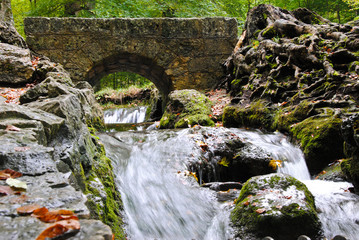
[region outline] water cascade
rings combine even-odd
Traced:
[[[145,121],[145,119],[147,107],[143,106],[139,107],[129,108],[119,108],[106,110],[104,113],[105,124],[129,123],[140,123]]]
[[[189,160],[195,158],[201,154],[195,149],[194,129],[184,129],[182,130],[134,131],[114,132],[100,135],[101,140],[104,144],[108,155],[112,159],[117,180],[123,199],[125,217],[129,239],[193,239],[216,240],[231,239],[232,233],[229,223],[229,214],[233,207],[233,202],[221,202],[217,201],[215,192],[206,188],[201,188],[186,167]],[[336,235],[342,235],[353,240],[358,239],[359,233],[358,223],[359,219],[356,215],[359,209],[359,197],[346,191],[352,184],[315,180],[311,180],[303,155],[299,148],[289,143],[284,135],[278,133],[264,134],[260,132],[237,129],[216,128],[217,132],[226,131],[237,135],[244,141],[255,145],[270,153],[272,158],[283,161],[282,167],[277,171],[292,175],[306,184],[315,197],[320,219],[323,224],[323,228],[326,237],[330,239]],[[110,122],[115,114],[106,114],[106,122]]]

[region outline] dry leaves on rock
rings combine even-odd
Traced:
[[[14,178],[21,177],[22,175],[22,173],[17,172],[11,169],[6,169],[1,171],[0,172],[0,180],[5,180],[9,178]]]
[[[6,178],[6,183],[10,186],[17,189],[26,190],[27,188],[27,184],[25,182],[12,178],[8,178],[7,180]]]
[[[46,223],[54,223],[48,227],[40,233],[36,240],[40,240],[51,239],[56,237],[56,239],[64,239],[68,237],[76,234],[80,229],[80,223],[78,218],[72,211],[63,209],[50,211],[46,207],[42,207],[36,204],[30,204],[32,205],[27,205],[17,208],[17,213],[20,215],[30,215],[37,218],[42,221]]]
[[[80,229],[80,224],[78,220],[72,219],[67,219],[69,220],[65,220],[59,221],[52,225],[47,228],[42,232],[40,234],[36,239],[37,240],[44,240],[50,238],[59,237],[65,235],[75,235]]]
[[[61,220],[72,219],[78,219],[78,217],[74,215],[74,214],[72,211],[68,210],[61,210],[49,211],[47,208],[43,207],[44,208],[40,208],[33,211],[32,216],[37,218],[42,221],[47,223],[51,223],[56,222]]]
[[[17,208],[17,213],[20,215],[28,215],[32,214],[35,210],[41,208],[41,206],[37,204],[30,204],[32,205],[27,205]]]

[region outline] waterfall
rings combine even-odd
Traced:
[[[145,121],[147,107],[145,106],[140,106],[142,107],[128,108],[119,108],[106,110],[104,113],[105,124],[129,123],[140,123]]]
[[[129,239],[170,239],[223,240],[233,238],[229,215],[234,206],[230,203],[219,203],[214,192],[206,188],[201,188],[191,175],[186,169],[188,159],[199,156],[199,153],[194,150],[196,144],[193,140],[193,130],[189,129],[177,130],[146,131],[138,132],[118,132],[100,135],[101,140],[104,144],[108,155],[112,159],[117,182],[123,199],[125,220]],[[359,233],[358,225],[359,221],[359,197],[347,191],[351,184],[344,182],[339,183],[327,181],[311,180],[303,155],[300,149],[287,141],[286,137],[281,133],[264,134],[259,131],[249,131],[237,129],[216,128],[218,132],[229,131],[237,135],[245,142],[253,144],[269,153],[272,158],[282,162],[282,167],[277,168],[279,172],[288,174],[304,182],[315,197],[315,202],[326,238],[330,239],[337,235],[341,235],[352,240],[358,239]]]
[[[130,239],[206,239],[221,240],[230,238],[229,221],[229,210],[223,210],[227,207],[218,203],[213,192],[205,188],[201,188],[191,175],[186,170],[185,160],[189,158],[195,143],[188,136],[188,129],[179,131],[125,132],[118,133],[111,135],[100,135],[101,140],[105,145],[108,156],[113,159],[115,172],[123,200],[126,219],[128,225],[127,230]]]

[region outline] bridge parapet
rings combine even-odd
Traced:
[[[128,71],[137,73],[153,81],[160,91],[166,94],[173,89],[193,88],[198,89],[207,89],[213,86],[223,74],[220,63],[230,55],[237,41],[237,21],[232,18],[192,18],[188,19],[174,18],[148,18],[126,19],[122,18],[106,19],[72,18],[25,18],[25,32],[27,36],[27,42],[33,50],[48,57],[52,60],[63,64],[75,81],[86,80],[95,85],[97,81],[107,74],[118,71]]]

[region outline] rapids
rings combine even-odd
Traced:
[[[183,129],[181,130],[153,130],[117,132],[98,134],[105,146],[108,156],[112,160],[117,181],[123,199],[126,228],[129,239],[189,239],[222,240],[232,238],[229,215],[233,207],[233,202],[218,202],[215,192],[207,188],[201,188],[197,182],[187,170],[187,162],[200,154],[196,148],[193,139],[194,129]],[[341,235],[353,240],[358,239],[359,233],[358,223],[359,219],[359,197],[347,191],[351,184],[344,182],[340,183],[325,181],[311,180],[303,155],[300,149],[287,141],[286,137],[280,133],[264,134],[259,131],[250,131],[239,129],[216,128],[218,134],[228,131],[239,136],[245,142],[249,142],[264,149],[272,155],[273,159],[277,159],[283,162],[282,167],[277,171],[291,175],[305,183],[313,194],[325,235],[329,240],[336,235]],[[113,121],[115,114],[106,114],[106,122]]]

